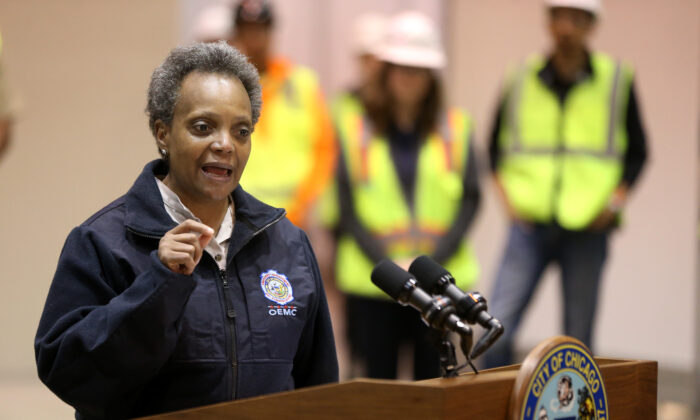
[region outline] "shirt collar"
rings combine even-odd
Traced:
[[[168,172],[168,163],[162,159],[156,159],[146,164],[143,170],[127,193],[124,197],[125,219],[125,227],[136,234],[153,238],[159,238],[177,225],[168,214],[157,185],[155,177],[165,177]],[[230,254],[235,255],[250,238],[283,218],[285,213],[283,209],[272,207],[258,200],[238,185],[231,195],[235,211],[235,217],[234,232],[232,236],[235,240]]]
[[[173,191],[164,183],[159,178],[155,177],[157,185],[161,195],[165,209],[172,219],[178,224],[190,219],[200,222],[202,221],[192,213],[182,202],[177,194]],[[231,206],[229,203],[229,209],[226,213],[215,238],[219,244],[231,238],[233,226],[233,222]]]

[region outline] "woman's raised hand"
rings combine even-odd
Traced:
[[[192,273],[202,257],[203,250],[209,242],[214,237],[214,230],[208,226],[194,220],[188,219],[166,233],[161,239],[159,243],[158,256],[161,262],[173,272],[188,275]]]

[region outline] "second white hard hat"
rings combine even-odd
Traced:
[[[360,16],[355,20],[354,27],[354,49],[357,54],[368,54],[377,55],[384,37],[384,33],[387,25],[387,20],[384,16],[377,13],[367,13]]]
[[[232,11],[231,7],[221,4],[216,4],[206,8],[199,13],[195,20],[193,32],[195,40],[200,41],[207,41],[224,40],[230,37],[232,26]]]
[[[387,26],[382,44],[378,51],[378,57],[383,61],[395,64],[414,67],[437,69],[443,68],[447,62],[438,31],[432,21],[422,13],[414,11],[405,11],[391,18]]]
[[[601,0],[545,0],[546,6],[550,8],[557,7],[564,7],[578,9],[586,11],[591,13],[596,16],[600,15],[602,11],[602,7]]]

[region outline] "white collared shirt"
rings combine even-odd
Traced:
[[[208,243],[204,250],[215,260],[220,270],[225,270],[228,245],[232,234],[233,227],[232,206],[229,204],[229,211],[227,211],[215,237]],[[165,210],[178,225],[186,220],[191,219],[201,223],[201,220],[194,215],[181,201],[177,195],[166,185],[160,179],[155,178],[163,200]]]

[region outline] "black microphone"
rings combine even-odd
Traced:
[[[471,328],[460,320],[455,314],[455,310],[449,299],[442,296],[432,296],[417,286],[416,278],[389,260],[382,260],[374,268],[371,274],[372,282],[390,296],[404,306],[409,305],[419,311],[424,322],[432,328],[445,332],[452,331],[460,335],[462,339],[462,350],[466,356],[471,348],[472,342],[472,333]]]
[[[444,294],[452,301],[456,308],[456,314],[470,324],[478,323],[489,331],[478,341],[471,353],[470,357],[474,359],[480,355],[496,341],[502,334],[504,330],[500,321],[488,314],[486,299],[477,292],[466,293],[456,286],[454,278],[447,270],[428,256],[420,256],[414,260],[409,268],[409,272],[414,275],[421,287],[433,294]]]

